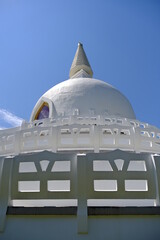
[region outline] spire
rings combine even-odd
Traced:
[[[74,58],[71,66],[70,73],[70,78],[72,78],[76,75],[74,74],[78,75],[76,74],[81,71],[82,73],[82,71],[86,73],[88,77],[92,77],[93,75],[93,73],[91,67],[89,63],[86,55],[83,48],[83,44],[79,42],[78,45],[78,47]]]

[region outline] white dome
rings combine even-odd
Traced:
[[[50,113],[49,117],[68,116],[74,115],[87,116],[91,115],[94,116],[101,115],[105,116],[107,115],[111,116],[124,117],[134,119],[135,115],[131,105],[125,96],[113,87],[110,85],[102,81],[90,78],[73,78],[60,83],[53,87],[44,94],[39,100],[33,110],[31,118],[31,121],[35,119],[36,114],[38,110],[43,103],[43,102],[47,102],[49,106],[53,109]]]
[[[31,117],[31,121],[38,119],[50,117],[50,118],[54,118],[62,116],[70,116],[74,115],[85,116],[109,116],[122,117],[126,118],[135,119],[135,115],[131,105],[124,95],[110,85],[100,80],[92,79],[93,72],[89,63],[86,55],[83,48],[83,44],[79,43],[74,59],[71,66],[70,73],[70,79],[63,82],[55,86],[45,93],[39,100],[35,106],[32,113]]]

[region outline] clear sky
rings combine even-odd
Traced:
[[[21,118],[29,121],[30,115],[35,104],[41,95],[54,85],[69,78],[69,70],[79,41],[83,43],[84,48],[94,73],[94,77],[106,81],[121,91],[130,101],[136,114],[137,119],[141,121],[147,122],[160,128],[160,108],[159,104],[160,86],[160,0],[154,0],[78,0],[0,0],[0,128],[15,126],[21,123]]]

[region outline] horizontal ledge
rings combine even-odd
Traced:
[[[7,210],[7,215],[76,215],[77,213],[77,207],[8,207]]]
[[[88,207],[88,215],[160,215],[160,207]],[[7,215],[77,215],[77,207],[8,207],[7,210]]]
[[[89,207],[88,210],[88,215],[160,215],[160,207],[156,207],[148,206],[146,207]]]

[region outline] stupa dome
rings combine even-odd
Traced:
[[[31,117],[31,121],[36,119],[49,117],[54,118],[62,116],[70,116],[74,115],[85,116],[111,116],[122,117],[126,118],[135,119],[135,115],[132,107],[130,103],[126,97],[119,91],[109,84],[103,81],[91,78],[93,73],[86,56],[83,48],[82,44],[79,44],[76,54],[71,67],[70,74],[70,79],[60,83],[53,87],[44,94],[38,101],[33,110]],[[41,112],[44,107],[44,115],[40,116]]]

